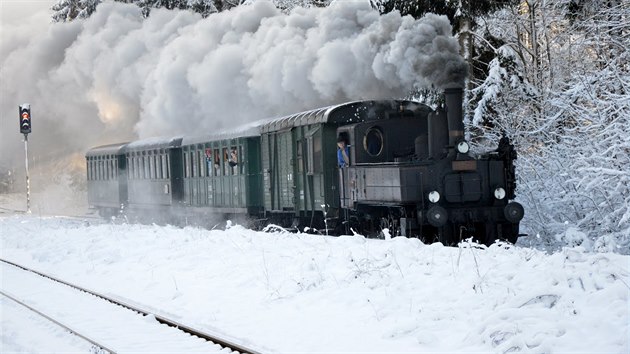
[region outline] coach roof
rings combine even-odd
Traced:
[[[126,142],[124,143],[120,143],[104,145],[92,148],[86,152],[86,157],[98,156],[109,155],[116,155],[122,153],[123,148],[129,143]]]
[[[391,100],[364,100],[351,102],[320,108],[291,115],[271,120],[262,126],[262,133],[289,129],[293,127],[315,124],[328,123],[339,124],[352,123],[370,120],[386,119],[388,115],[384,112],[399,110],[402,106],[405,110],[418,111],[423,111],[427,113],[432,110],[427,106],[418,102],[411,101]]]
[[[225,140],[239,138],[260,136],[261,132],[261,126],[270,121],[269,119],[265,119],[231,128],[217,131],[209,134],[199,136],[183,137],[182,146],[201,144],[214,141]]]
[[[181,146],[182,137],[157,137],[153,138],[149,138],[132,142],[128,144],[124,149],[123,152],[131,152],[151,150],[162,149],[176,148]]]

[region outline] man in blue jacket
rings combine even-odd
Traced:
[[[345,167],[349,166],[350,162],[349,155],[349,146],[347,143],[346,139],[341,135],[338,136],[337,143],[338,148],[337,152],[338,162],[339,167]]]

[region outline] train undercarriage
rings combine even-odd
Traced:
[[[502,222],[488,222],[474,217],[473,213],[451,211],[451,220],[447,220],[444,224],[439,226],[433,225],[429,222],[419,222],[419,218],[423,213],[412,206],[383,206],[361,205],[356,210],[342,209],[340,219],[334,220],[335,224],[334,230],[336,234],[359,234],[369,237],[379,238],[400,236],[418,238],[425,243],[441,242],[445,245],[455,245],[464,240],[470,239],[481,244],[490,245],[498,240],[515,243],[519,235],[519,224],[510,222],[506,220]],[[500,208],[494,211],[486,211],[486,214],[496,214]]]

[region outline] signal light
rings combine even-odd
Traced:
[[[25,134],[27,134],[31,132],[31,117],[30,104],[23,104],[19,106],[19,113],[20,133]]]

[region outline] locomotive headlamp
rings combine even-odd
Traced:
[[[521,204],[520,204],[516,202],[512,202],[512,203],[507,204],[504,209],[504,215],[507,220],[512,223],[518,223],[523,218],[524,214],[524,209]]]
[[[459,153],[466,154],[470,149],[470,148],[469,144],[465,141],[462,141],[458,143],[456,148]]]
[[[436,203],[440,200],[440,196],[439,192],[435,191],[432,191],[428,194],[428,198],[431,203]]]
[[[506,191],[503,188],[499,187],[494,190],[494,197],[499,200],[500,200],[504,199],[506,195]]]
[[[435,205],[430,208],[427,212],[427,219],[429,223],[433,226],[438,227],[442,227],[447,224],[448,219],[448,215],[447,211],[443,208],[439,206]]]

